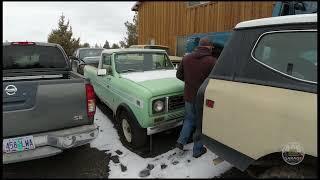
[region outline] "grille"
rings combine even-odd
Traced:
[[[169,97],[168,102],[168,109],[169,111],[172,110],[178,109],[184,107],[184,100],[182,95],[178,95],[180,96],[173,96]]]
[[[176,113],[168,115],[168,120],[179,118],[184,117],[184,112],[178,112],[180,113]]]

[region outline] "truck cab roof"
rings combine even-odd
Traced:
[[[61,46],[58,44],[54,43],[40,42],[33,42],[25,41],[22,41],[18,42],[3,42],[4,47],[5,46],[10,45],[12,45],[12,43],[29,43],[27,42],[32,43],[36,44],[34,45],[45,46],[53,46],[51,47],[56,46]]]
[[[159,52],[163,53],[167,51],[160,49],[149,49],[133,48],[126,48],[124,49],[106,49],[101,52],[104,53],[110,54],[115,53],[125,53],[129,52],[127,53],[134,52],[155,52],[155,53]]]
[[[81,47],[83,48],[78,48],[79,50],[88,49],[105,49],[103,48],[95,48],[85,47]]]
[[[146,48],[151,47],[150,49],[153,48],[164,48],[168,49],[169,47],[168,46],[160,45],[149,45],[145,44],[147,45],[132,45],[128,48],[143,48],[148,47]]]
[[[273,25],[293,24],[300,23],[316,23],[317,21],[317,14],[315,13],[311,14],[293,15],[282,16],[276,17],[263,18],[254,20],[246,21],[242,22],[237,24],[234,29],[240,29],[244,28],[257,27]]]

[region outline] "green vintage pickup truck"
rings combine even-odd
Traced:
[[[84,71],[84,76],[88,78],[93,86],[95,92],[99,99],[107,105],[113,112],[119,132],[121,141],[130,147],[135,148],[145,146],[149,135],[157,133],[182,125],[182,121],[184,116],[184,104],[183,95],[184,83],[176,78],[176,71],[167,55],[166,51],[157,49],[107,49],[102,52],[98,68],[91,66],[85,66]]]

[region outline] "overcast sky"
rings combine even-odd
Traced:
[[[62,13],[64,14],[67,21],[69,18],[72,28],[74,37],[80,37],[81,44],[88,42],[91,46],[97,43],[103,45],[106,39],[109,41],[111,47],[112,43],[117,43],[125,37],[126,30],[124,23],[128,21],[132,22],[134,12],[130,10],[136,1],[126,2],[3,2],[3,41],[32,41],[47,42],[47,38],[52,29],[56,29],[58,26],[58,20]]]

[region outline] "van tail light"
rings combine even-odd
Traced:
[[[206,100],[206,106],[210,108],[213,108],[214,106],[214,101],[207,99]]]
[[[85,86],[86,90],[86,94],[87,106],[87,114],[89,118],[93,118],[95,113],[96,107],[96,103],[94,89],[92,85],[90,84],[86,84]]]

